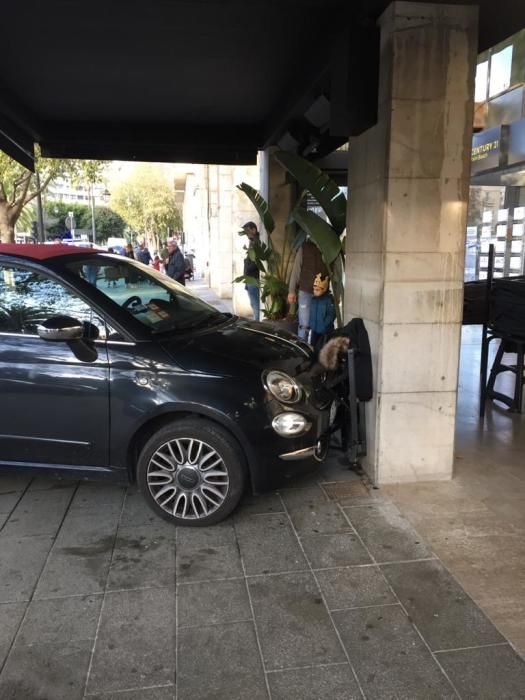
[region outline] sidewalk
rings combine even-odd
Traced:
[[[255,498],[248,495],[232,517],[212,528],[173,528],[150,512],[134,487],[31,476],[18,472],[0,472],[0,700],[258,700],[311,700],[471,698],[516,699],[525,697],[525,663],[467,594],[397,506],[346,468],[342,453],[334,450],[316,474],[289,483],[278,492]]]

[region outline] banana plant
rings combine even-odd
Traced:
[[[293,176],[304,190],[310,192],[323,209],[328,219],[329,223],[314,212],[306,210],[302,205],[301,199],[291,213],[291,219],[296,221],[303,233],[308,235],[317,246],[330,273],[335,301],[338,327],[342,326],[341,302],[343,292],[344,254],[341,240],[346,226],[346,215],[347,201],[344,194],[330,177],[309,161],[297,155],[284,151],[277,151],[272,155],[275,159],[289,174]]]
[[[325,212],[332,227],[338,236],[342,234],[346,226],[346,214],[347,202],[346,197],[337,185],[330,177],[311,162],[295,154],[284,151],[276,151],[272,156],[299,184],[303,190],[310,192]]]
[[[246,183],[237,186],[250,200],[260,217],[268,234],[268,243],[261,241],[255,241],[246,249],[248,257],[256,264],[260,272],[259,282],[252,277],[242,276],[236,278],[233,282],[243,282],[247,284],[255,284],[261,288],[261,296],[264,306],[264,314],[267,319],[278,320],[287,317],[287,306],[286,301],[288,290],[288,282],[291,269],[291,243],[295,235],[295,224],[291,221],[286,227],[281,251],[276,250],[272,237],[275,228],[275,224],[266,201],[256,190]],[[243,230],[238,235],[246,235]]]
[[[256,246],[248,249],[248,256],[257,263],[263,275],[262,288],[262,300],[270,300],[270,305],[266,309],[266,315],[271,314],[270,318],[283,318],[286,314],[286,299],[293,257],[308,235],[319,249],[331,276],[335,302],[338,326],[342,325],[341,307],[344,255],[341,240],[346,224],[346,198],[334,181],[316,166],[300,156],[283,151],[278,151],[272,155],[281,166],[293,176],[302,190],[297,202],[291,212],[286,228],[281,252],[276,250],[272,240],[275,224],[267,203],[257,191],[245,182],[238,187],[250,200],[257,211],[268,233],[268,254],[264,259]],[[311,193],[326,213],[329,223],[314,212],[305,209],[304,200],[307,192]],[[243,276],[233,281],[247,281]]]

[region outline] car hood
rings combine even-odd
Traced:
[[[242,370],[271,368],[280,369],[292,375],[298,374],[306,370],[312,364],[312,352],[309,346],[291,334],[274,328],[271,324],[252,322],[233,318],[223,324],[191,333],[183,336],[173,336],[162,341],[162,346],[182,369],[200,371],[212,374],[226,374],[231,376],[244,373]]]

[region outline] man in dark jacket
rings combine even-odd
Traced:
[[[167,244],[168,256],[165,262],[165,270],[167,275],[176,281],[184,285],[185,285],[185,264],[184,257],[178,246],[177,242],[174,240],[170,240]]]
[[[245,287],[248,294],[250,303],[255,320],[260,321],[260,290],[258,285],[252,284],[246,284]],[[249,241],[248,249],[254,246],[255,242],[259,241],[259,233],[255,222],[248,222],[242,226],[244,232],[247,236]],[[244,263],[244,276],[251,277],[258,281],[259,279],[259,270],[255,262],[252,261],[247,253]]]

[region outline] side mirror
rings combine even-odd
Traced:
[[[76,319],[68,316],[53,316],[37,326],[37,332],[40,338],[49,341],[65,341],[78,340],[83,338],[85,329],[83,324]]]

